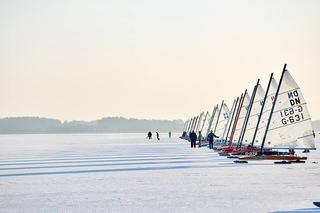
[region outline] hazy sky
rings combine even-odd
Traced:
[[[66,120],[80,119],[90,120],[105,116],[117,116],[164,119],[187,119],[204,110],[210,110],[223,99],[230,105],[233,99],[247,88],[251,92],[257,78],[261,78],[262,84],[265,88],[270,74],[273,71],[278,80],[284,63],[288,63],[288,69],[301,88],[309,107],[312,119],[320,119],[320,0],[282,0],[252,1],[236,0],[232,1],[166,0],[157,1],[147,0],[90,0],[86,1],[74,0],[19,0],[0,0],[0,117],[29,115],[50,117]]]

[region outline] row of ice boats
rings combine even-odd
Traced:
[[[182,138],[187,139],[190,132],[194,132],[199,133],[202,143],[206,143],[206,135],[211,131],[220,138],[214,142],[214,149],[221,155],[231,158],[239,158],[234,162],[241,163],[253,160],[272,160],[278,163],[304,162],[308,157],[296,155],[297,151],[301,151],[306,154],[311,150],[315,150],[315,134],[312,128],[311,120],[307,105],[300,88],[287,69],[286,63],[283,68],[279,82],[276,81],[272,72],[266,90],[264,90],[259,79],[255,85],[250,96],[247,90],[235,99],[230,110],[224,101],[220,105],[215,105],[212,113],[204,112],[186,121],[183,130]]]

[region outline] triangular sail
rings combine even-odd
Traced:
[[[277,99],[275,104],[273,113],[271,119],[270,124],[264,146],[265,148],[292,149],[315,149],[314,135],[310,115],[307,106],[306,102],[301,92],[300,88],[287,70],[285,70],[283,74],[282,82],[281,82]]]
[[[219,119],[215,133],[218,137],[222,139],[224,135],[223,135],[225,131],[229,116],[230,116],[230,111],[226,104],[224,102],[221,109],[221,111]]]
[[[206,134],[207,136],[209,133],[211,129],[212,131],[212,128],[215,124],[214,123],[217,118],[218,111],[218,107],[219,106],[215,105],[210,119],[209,122],[208,128]]]
[[[242,144],[250,144],[252,141],[255,129],[256,129],[256,125],[257,125],[260,114],[261,109],[265,94],[265,92],[261,85],[259,84],[258,83],[254,99],[252,105],[252,106],[248,120],[245,132],[243,137]]]
[[[231,111],[230,110],[230,115],[228,121],[226,130],[224,135],[223,138],[224,141],[229,141],[230,139],[230,135],[231,135],[230,133],[235,119],[234,119],[239,103],[239,98],[238,96],[236,100],[235,98]]]
[[[197,128],[197,132],[201,131],[203,124],[203,123],[205,119],[205,114],[203,111],[200,115],[200,117]]]
[[[261,146],[267,124],[274,99],[274,97],[276,93],[278,85],[275,79],[273,78],[272,78],[270,83],[270,87],[265,101],[265,105],[261,116],[260,121],[257,132],[255,140],[253,144],[254,146],[259,147]]]
[[[236,127],[233,138],[233,142],[238,142],[239,137],[242,129],[247,112],[250,102],[250,96],[246,93],[243,101],[243,105],[242,105],[238,120],[236,126]]]
[[[204,121],[203,126],[201,131],[204,137],[206,137],[206,135],[209,125],[211,117],[210,113],[208,112],[207,111],[206,118]]]

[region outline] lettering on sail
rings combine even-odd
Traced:
[[[281,121],[283,125],[291,124],[304,120],[303,110],[303,106],[301,104],[300,97],[299,99],[299,94],[297,90],[293,90],[295,91],[290,91],[286,94],[288,94],[288,99],[291,106],[291,107],[284,109],[280,111],[281,119],[282,117]]]

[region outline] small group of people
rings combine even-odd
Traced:
[[[191,148],[196,148],[196,142],[198,139],[198,146],[200,149],[201,145],[201,144],[204,138],[203,137],[201,132],[200,130],[198,135],[194,132],[196,131],[192,131],[189,135],[189,136],[191,143]],[[209,134],[208,134],[206,139],[209,143],[209,148],[212,149],[213,149],[213,146],[214,138],[220,138],[214,134],[212,130],[211,130]]]
[[[152,138],[152,133],[150,130],[147,135],[147,137],[150,141]],[[156,132],[157,141],[158,140],[160,140],[160,136],[158,132]],[[172,134],[170,130],[168,134],[169,136],[170,139]]]

